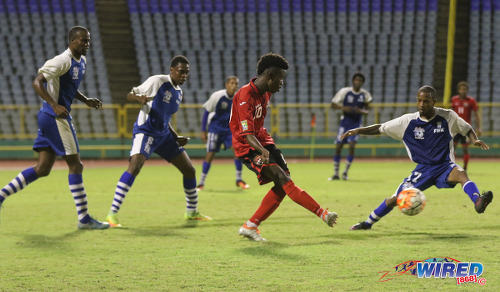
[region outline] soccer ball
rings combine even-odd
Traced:
[[[416,188],[408,188],[401,191],[398,195],[397,200],[397,204],[402,213],[406,215],[413,216],[419,214],[424,208],[426,204],[426,198],[423,192]]]

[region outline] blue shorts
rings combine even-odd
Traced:
[[[224,144],[224,150],[228,149],[232,147],[232,137],[231,132],[208,132],[207,139],[207,144],[206,146],[207,152],[219,152],[222,144],[223,146]]]
[[[133,137],[132,148],[130,152],[130,156],[137,154],[142,154],[148,159],[151,155],[154,152],[164,159],[170,162],[174,158],[180,154],[185,151],[183,147],[179,145],[174,137],[170,131],[167,135],[159,136],[153,136],[140,132],[136,132]]]
[[[361,125],[359,124],[345,124],[341,122],[340,126],[338,130],[338,134],[335,141],[336,144],[341,144],[346,143],[357,142],[359,135],[350,136],[341,141],[340,138],[343,134],[349,130],[357,128]]]
[[[50,148],[59,156],[74,155],[79,153],[79,146],[75,130],[70,118],[57,118],[44,112],[38,112],[38,135],[34,141],[33,150],[38,151],[42,148]]]
[[[398,188],[394,196],[396,196],[404,189],[412,187],[420,189],[422,191],[432,186],[436,186],[438,188],[454,188],[456,184],[448,183],[448,177],[451,172],[457,165],[453,162],[446,162],[441,164],[435,165],[427,165],[419,164],[411,173],[409,177],[405,178]]]

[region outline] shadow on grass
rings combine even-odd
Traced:
[[[22,247],[29,248],[42,248],[40,249],[46,248],[55,249],[53,248],[61,249],[65,249],[66,247],[65,241],[77,237],[81,234],[81,230],[76,230],[62,235],[56,236],[51,236],[36,234],[23,235],[23,242],[17,242],[17,245]]]
[[[173,232],[171,227],[166,226],[148,226],[144,227],[136,227],[138,228],[132,227],[126,228],[121,228],[132,233],[132,234],[136,236],[149,237],[171,237],[180,236],[175,232]]]
[[[282,243],[274,242],[255,242],[256,246],[248,247],[237,249],[237,252],[252,256],[261,257],[273,258],[278,259],[281,261],[290,261],[295,262],[299,260],[303,260],[305,258],[297,254],[293,254],[282,251],[282,249],[290,247],[290,245]]]
[[[212,221],[186,221],[185,223],[178,225],[173,225],[167,226],[164,228],[175,229],[179,229],[200,228],[209,228],[222,227],[231,226],[235,228],[239,228],[241,226],[240,222],[236,221],[236,219],[215,219]]]
[[[490,235],[467,234],[428,232],[396,232],[398,231],[380,233],[382,232],[364,231],[351,231],[347,233],[332,235],[337,239],[357,240],[378,239],[382,239],[386,238],[388,239],[409,240],[419,242],[435,241],[454,242],[458,241],[462,242],[466,241],[471,242],[489,240],[496,238],[496,236]]]
[[[334,239],[311,242],[309,237],[306,242],[296,242],[292,241],[289,243],[275,242],[271,241],[263,242],[254,242],[250,241],[251,243],[256,245],[254,246],[241,248],[236,250],[237,252],[245,254],[252,256],[263,257],[275,258],[280,260],[287,261],[295,262],[307,258],[307,256],[303,256],[296,254],[290,253],[282,250],[288,248],[301,247],[325,245],[341,245],[342,243],[338,240]],[[241,240],[247,240],[246,238]]]

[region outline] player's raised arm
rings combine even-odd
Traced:
[[[379,128],[380,130],[381,124],[375,124],[370,126],[353,129],[350,130],[346,132],[342,135],[340,139],[342,140],[350,136],[359,135],[357,134],[368,135],[379,135],[380,133]]]
[[[64,106],[57,103],[49,94],[46,89],[44,85],[47,81],[43,74],[44,73],[39,73],[35,78],[32,83],[32,85],[36,93],[51,106],[55,113],[57,117],[64,118],[66,118],[69,114],[68,110]]]

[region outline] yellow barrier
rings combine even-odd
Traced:
[[[341,113],[330,108],[330,104],[322,103],[312,103],[308,104],[276,104],[271,106],[269,117],[269,123],[266,123],[272,135],[283,138],[292,137],[301,137],[306,138],[311,137],[310,124],[310,116],[313,112],[318,119],[316,136],[326,138],[336,136],[337,128]],[[77,104],[72,106],[73,121],[80,139],[87,139],[130,138],[134,121],[140,108],[137,104],[120,105],[116,104],[105,104],[101,112],[93,110],[82,104]],[[4,122],[10,118],[12,126],[11,132],[0,129],[0,139],[32,139],[36,137],[36,115],[40,106],[30,105],[0,105],[0,114]],[[415,103],[372,103],[370,114],[364,119],[364,124],[381,123],[392,117],[396,117],[403,113],[415,111]],[[173,117],[172,124],[176,129],[178,121],[183,135],[194,137],[200,137],[200,125],[196,124],[186,116],[185,112],[194,111],[197,117],[201,117],[203,111],[201,104],[182,104],[181,108],[185,114],[179,117],[179,113]],[[500,131],[494,131],[493,122],[493,109],[499,110],[500,103],[479,103],[479,112],[483,119],[483,136],[500,136]],[[191,123],[191,127],[186,127],[187,122]],[[107,123],[114,123],[113,127]]]

